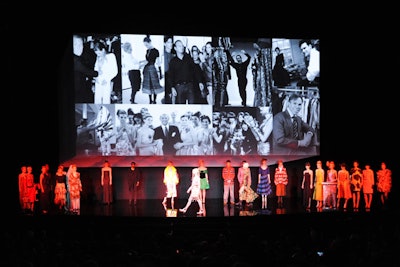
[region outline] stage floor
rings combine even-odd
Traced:
[[[268,199],[268,209],[262,209],[260,199],[256,199],[253,205],[245,205],[239,206],[230,204],[224,205],[222,199],[210,199],[206,200],[205,207],[203,214],[197,214],[199,207],[196,201],[191,204],[185,213],[178,211],[186,205],[187,199],[176,199],[173,208],[169,200],[164,207],[161,199],[138,200],[135,206],[132,202],[131,206],[128,200],[115,200],[112,204],[108,205],[100,203],[92,203],[84,201],[81,202],[81,209],[79,214],[70,213],[63,210],[59,210],[55,207],[46,214],[42,214],[38,207],[33,214],[25,214],[28,216],[45,216],[49,215],[72,216],[92,216],[131,217],[150,217],[154,218],[171,217],[230,217],[253,216],[276,216],[288,214],[327,213],[345,213],[349,214],[360,213],[369,213],[389,209],[389,207],[383,208],[377,202],[369,211],[362,207],[357,210],[353,210],[349,202],[349,209],[338,208],[340,209],[325,208],[319,209],[315,208],[315,202],[309,210],[302,206],[301,201],[297,199],[285,199],[282,207],[278,207],[276,203],[276,199]]]

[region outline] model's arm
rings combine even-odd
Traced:
[[[80,58],[76,58],[74,62],[74,70],[83,74],[86,76],[91,77],[96,77],[98,76],[98,72],[92,68],[90,68],[82,63],[81,59]]]
[[[40,180],[39,180],[41,191],[41,192],[45,192],[44,191],[43,183],[44,175],[42,172],[40,175]]]
[[[110,185],[112,185],[112,168],[108,168],[110,169]]]
[[[252,181],[252,176],[250,168],[249,170],[248,181],[247,185],[249,186],[247,187],[251,187]]]
[[[310,175],[310,189],[312,189],[314,184],[314,174],[311,170]]]
[[[315,80],[315,78],[319,76],[320,62],[319,56],[320,57],[319,53],[320,52],[315,49],[312,49],[311,52],[309,64],[308,69],[307,75],[306,73],[307,80],[311,82]]]

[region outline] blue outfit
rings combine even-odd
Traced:
[[[258,172],[260,175],[260,180],[257,186],[257,188],[256,192],[261,195],[269,195],[272,193],[272,189],[271,184],[268,180],[268,174],[270,174],[269,168],[263,169],[260,166]]]

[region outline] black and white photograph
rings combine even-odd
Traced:
[[[121,103],[122,99],[121,70],[121,44],[119,35],[95,34],[73,34],[73,41],[74,67],[74,75],[75,97],[76,103],[85,103],[108,104]]]
[[[253,155],[258,156],[263,156],[272,155],[272,142],[273,116],[271,106],[255,108],[253,107],[228,107],[221,110],[213,110],[214,145],[216,155],[232,155],[249,156]]]
[[[76,146],[77,156],[182,156],[215,155],[212,138],[213,130],[211,121],[213,108],[209,105],[187,105],[183,106],[171,105],[163,105],[157,106],[136,104],[111,104],[107,105],[87,104],[75,104],[77,141]]]
[[[115,105],[111,104],[102,105],[96,104],[75,104],[75,117],[76,139],[76,151],[77,155],[94,156],[100,155],[104,156],[108,156],[112,155],[112,146],[116,143],[115,126],[115,120],[114,111]]]
[[[319,39],[251,38],[200,36],[134,34],[109,35],[92,34],[80,36],[74,35],[75,82],[75,86],[82,86],[82,74],[76,71],[85,62],[92,62],[92,72],[85,77],[91,87],[93,104],[101,104],[110,111],[112,129],[100,133],[110,133],[110,137],[103,138],[86,130],[100,127],[90,122],[91,106],[75,102],[79,115],[76,120],[77,132],[76,155],[137,156],[191,156],[195,155],[214,156],[235,155],[253,157],[264,155],[293,158],[319,155],[320,139],[319,49]],[[100,74],[115,76],[111,66],[98,69],[99,62],[113,62],[115,57],[122,90],[111,89],[117,78],[111,79],[107,86],[102,83],[101,87],[110,89],[100,100],[100,87],[95,85]],[[165,128],[177,127],[173,140],[166,138]],[[293,128],[291,120],[295,114],[302,132],[298,134]],[[75,90],[82,101],[89,101],[82,88]],[[86,47],[84,56],[77,57],[81,43]],[[289,99],[298,95],[296,105]],[[98,148],[90,149],[94,144]],[[101,105],[92,107],[98,109]]]

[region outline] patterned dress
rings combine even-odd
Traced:
[[[272,192],[271,184],[268,179],[268,175],[270,174],[269,168],[264,169],[261,167],[259,167],[260,181],[257,186],[257,188],[256,192],[261,195],[270,195]]]
[[[158,94],[162,92],[164,92],[164,88],[160,85],[159,79],[160,79],[158,72],[155,66],[156,59],[159,57],[159,52],[156,48],[152,48],[147,50],[146,55],[146,59],[148,63],[144,66],[143,71],[143,78],[142,89],[143,93],[148,94]]]
[[[79,172],[77,172],[74,174],[72,173],[68,178],[68,183],[70,195],[70,199],[73,200],[80,199],[80,194],[82,190],[82,186]]]
[[[133,140],[135,135],[135,127],[132,125],[128,124],[124,124],[123,126],[123,130],[121,130],[121,127],[118,127],[117,130],[119,133],[116,138],[116,142],[115,147],[117,156],[134,156],[136,155],[135,150],[132,145],[131,139],[132,140]]]
[[[276,168],[274,178],[274,182],[276,186],[276,196],[286,196],[287,192],[286,193],[286,189],[288,182],[288,177],[287,173],[286,168],[282,167],[284,168]]]
[[[34,203],[36,198],[37,188],[37,186],[34,181],[34,175],[31,173],[27,173],[26,176],[24,185],[25,187],[23,191],[24,192],[24,196],[23,198],[25,203]]]
[[[263,107],[268,105],[271,101],[272,76],[272,61],[271,48],[262,48],[258,49],[254,58],[254,61],[252,65],[253,82],[254,94],[254,107],[259,107],[259,106]]]
[[[106,156],[111,154],[111,141],[110,139],[113,135],[113,123],[111,114],[106,106],[101,106],[96,118],[95,122],[95,126],[98,138],[99,138],[101,146],[101,151],[103,156]]]
[[[351,191],[354,192],[360,192],[361,190],[362,176],[362,172],[360,168],[352,168],[350,172],[351,174],[351,182],[350,187],[351,185]]]
[[[392,174],[391,170],[387,169],[382,169],[377,172],[377,191],[381,193],[388,193],[391,191],[392,183]]]
[[[251,173],[249,168],[245,169],[243,169],[243,183],[240,189],[239,190],[239,198],[242,202],[243,200],[247,203],[252,203],[258,196],[258,195],[251,187]]]
[[[337,191],[337,170],[333,169],[329,169],[328,171],[327,169],[327,177],[326,181],[333,184],[327,187],[325,192],[328,195],[324,196],[325,200],[325,203],[330,207],[336,207]]]
[[[67,192],[66,187],[66,176],[65,174],[61,174],[61,175],[56,173],[55,176],[56,183],[54,191],[55,196],[54,203],[57,205],[62,205],[66,203],[66,196]]]

